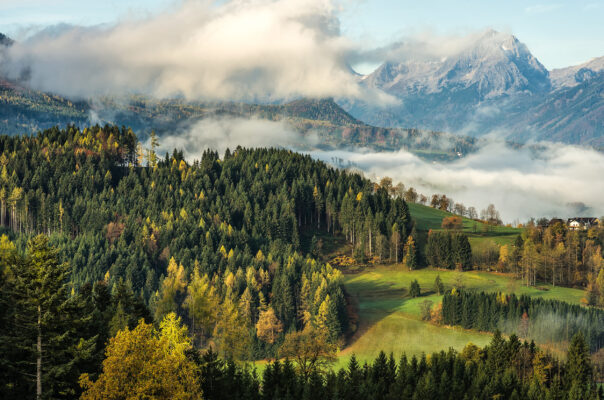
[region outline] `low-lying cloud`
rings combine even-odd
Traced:
[[[490,141],[476,152],[449,163],[428,162],[406,151],[390,152],[313,152],[316,157],[328,161],[335,157],[352,162],[371,177],[378,178],[388,176],[409,186],[428,196],[435,193],[442,193],[467,206],[474,206],[478,209],[486,208],[489,203],[494,203],[506,222],[517,220],[524,221],[531,217],[571,217],[581,209],[585,216],[604,216],[604,199],[601,192],[604,187],[604,154],[597,151],[576,146],[548,143],[540,143],[538,147],[512,148],[500,141]]]
[[[259,119],[233,118],[207,118],[198,122],[185,132],[178,134],[161,137],[158,153],[172,152],[173,149],[182,150],[185,157],[188,161],[200,159],[204,151],[208,149],[217,150],[221,156],[227,148],[233,150],[238,146],[250,148],[263,147],[281,147],[295,149],[307,149],[311,146],[316,146],[319,142],[318,137],[311,132],[303,134],[295,130],[284,122],[278,122]]]
[[[143,93],[162,98],[180,96],[190,99],[264,101],[282,100],[298,97],[370,97],[377,101],[390,99],[386,95],[362,89],[347,62],[356,46],[340,34],[337,9],[330,0],[233,0],[225,2],[188,0],[175,4],[171,10],[139,20],[127,19],[110,26],[83,27],[65,26],[48,28],[31,37],[12,46],[1,64],[5,74],[14,79],[25,79],[34,88],[74,97]]]

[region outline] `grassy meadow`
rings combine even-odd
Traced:
[[[434,291],[434,281],[439,275],[447,291],[457,284],[473,290],[522,294],[578,304],[585,293],[581,290],[541,284],[536,287],[527,287],[510,275],[491,272],[477,271],[461,272],[426,268],[410,271],[400,264],[355,266],[344,269],[343,283],[356,311],[356,331],[340,352],[335,368],[345,367],[353,353],[360,362],[371,361],[382,351],[393,354],[397,359],[404,351],[408,356],[426,354],[450,348],[461,350],[470,342],[482,347],[490,341],[493,334],[468,330],[457,327],[439,326],[421,320],[421,303],[428,299],[436,306],[443,298]],[[505,244],[511,244],[522,229],[499,226],[486,228],[485,224],[463,217],[463,232],[468,235],[473,252],[481,252],[490,247],[495,248]],[[420,231],[440,230],[443,218],[455,215],[448,212],[413,203],[407,203]],[[316,236],[322,242],[321,253],[323,261],[328,261],[339,255],[351,255],[353,247],[343,238],[325,234]],[[409,286],[413,280],[417,280],[421,288],[421,296],[413,299],[409,295]],[[303,246],[310,247],[311,235],[303,234],[302,238]],[[560,348],[559,344],[540,344],[556,353]],[[260,371],[264,368],[265,362],[255,363]]]
[[[450,290],[453,285],[461,283],[464,287],[484,291],[500,291],[508,293],[525,294],[550,299],[556,299],[578,304],[584,294],[582,290],[542,285],[535,287],[525,287],[518,281],[506,275],[478,271],[460,272],[444,270],[424,269],[409,271],[400,265],[368,267],[356,273],[348,273],[344,275],[344,286],[355,303],[358,314],[358,325],[357,332],[341,353],[338,366],[345,364],[353,353],[361,360],[371,360],[382,350],[393,353],[397,357],[404,352],[410,355],[445,350],[451,347],[460,350],[469,342],[482,346],[491,340],[491,334],[441,326],[436,326],[421,320],[420,304],[425,300],[429,300],[436,304],[443,298],[435,293],[433,287],[436,276],[440,275],[446,289]],[[422,295],[418,298],[411,298],[408,293],[409,285],[415,279],[420,285]]]
[[[371,362],[383,349],[388,355],[391,351],[397,359],[403,352],[409,356],[427,354],[450,348],[461,350],[470,342],[482,347],[491,341],[492,334],[468,330],[457,327],[439,326],[421,320],[421,303],[428,299],[435,305],[443,299],[433,291],[434,281],[439,274],[447,291],[460,282],[466,288],[478,290],[512,293],[565,301],[578,305],[585,292],[581,290],[543,284],[536,287],[527,287],[508,275],[489,272],[470,271],[462,273],[448,270],[436,270],[430,268],[408,271],[401,264],[373,266],[344,274],[344,285],[354,304],[358,317],[356,333],[348,341],[340,352],[334,368],[345,367],[353,353],[360,362]],[[417,280],[421,288],[421,296],[417,298],[410,298],[409,287],[412,280]],[[562,348],[557,344],[539,344],[543,347],[563,357]],[[259,361],[254,363],[260,373],[264,369],[266,361]]]
[[[512,244],[515,239],[522,231],[522,229],[503,226],[493,226],[487,227],[487,225],[477,221],[468,218],[462,217],[463,225],[463,231],[468,237],[473,251],[480,251],[491,243],[498,245]],[[411,215],[416,222],[418,229],[427,231],[430,230],[441,230],[441,226],[443,218],[453,216],[454,214],[427,206],[415,203],[408,203]]]

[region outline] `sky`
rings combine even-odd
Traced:
[[[525,43],[536,57],[549,69],[575,65],[604,54],[604,0],[542,1],[519,1],[469,0],[461,1],[439,0],[412,1],[404,0],[340,0],[336,3],[341,34],[351,40],[369,46],[385,46],[402,38],[427,32],[440,35],[461,35],[489,28],[511,33]],[[171,0],[0,0],[0,31],[16,38],[25,37],[45,27],[63,23],[84,26],[103,24],[114,24],[127,19],[135,19],[159,13],[174,7],[178,2]],[[356,70],[367,74],[377,63],[373,62],[355,65]]]

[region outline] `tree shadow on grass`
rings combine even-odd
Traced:
[[[398,287],[393,283],[368,281],[361,284],[352,284],[345,287],[347,300],[349,305],[349,318],[352,324],[356,324],[356,330],[348,335],[346,342],[345,349],[352,346],[368,331],[374,326],[397,310],[405,301],[411,299],[408,295],[409,291],[406,289]]]

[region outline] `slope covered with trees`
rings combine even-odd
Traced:
[[[283,150],[267,149],[227,151],[222,159],[216,152],[207,151],[200,160],[189,165],[178,151],[160,158],[155,152],[155,138],[149,150],[143,150],[132,131],[124,128],[95,126],[81,131],[73,126],[65,130],[52,129],[31,137],[0,137],[0,178],[1,224],[11,230],[18,248],[23,250],[27,239],[37,233],[46,233],[61,255],[71,265],[71,285],[76,292],[85,284],[103,280],[112,288],[121,281],[150,306],[158,321],[172,311],[184,317],[200,344],[214,343],[226,355],[238,358],[254,358],[274,354],[286,332],[303,328],[309,324],[325,326],[333,342],[348,330],[346,303],[338,271],[307,257],[309,245],[302,240],[302,234],[321,230],[333,235],[343,233],[361,255],[394,250],[402,255],[404,243],[412,231],[412,223],[405,201],[392,197],[358,175],[335,169],[306,156]]]

